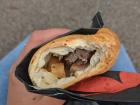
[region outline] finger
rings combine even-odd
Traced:
[[[31,47],[35,47],[35,46],[47,41],[48,41],[56,37],[57,36],[61,35],[71,30],[63,28],[52,28],[54,29],[42,30],[41,30],[33,32],[31,38],[30,39],[32,40],[28,41],[31,43],[29,43]]]
[[[39,45],[52,39],[58,36],[68,32],[71,31],[69,29],[61,28],[57,28],[53,29],[41,30],[33,32],[27,43],[25,47],[19,56],[17,62],[16,60],[16,64],[18,64],[30,50],[35,47]]]

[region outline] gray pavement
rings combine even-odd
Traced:
[[[140,0],[86,0],[0,0],[0,58],[1,58],[5,55],[12,49],[26,36],[30,33],[35,30],[44,29],[54,27],[66,27],[72,29],[74,29],[78,27],[89,27],[90,25],[91,19],[97,10],[101,10],[103,18],[106,26],[109,27],[114,30],[118,34],[120,38],[122,43],[124,43],[124,44],[136,67],[136,68],[140,70],[140,52],[139,54],[140,48]]]

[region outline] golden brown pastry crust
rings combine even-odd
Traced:
[[[107,28],[100,28],[97,33],[93,35],[73,35],[67,36],[60,38],[54,40],[41,47],[33,56],[30,62],[29,69],[29,75],[31,78],[31,73],[37,68],[37,64],[39,61],[40,56],[41,54],[49,49],[56,47],[63,46],[67,46],[71,44],[71,46],[73,46],[72,43],[75,43],[75,40],[80,39],[85,40],[92,43],[93,41],[96,45],[105,44],[107,48],[107,49],[105,53],[105,57],[102,58],[98,64],[98,66],[92,68],[92,69],[76,78],[75,77],[67,81],[58,83],[56,84],[51,85],[44,88],[51,88],[55,87],[62,88],[66,88],[86,78],[100,74],[101,74],[109,70],[115,62],[119,53],[120,45],[119,39],[118,38],[116,34],[109,29]],[[34,82],[33,80],[32,82]],[[32,78],[31,79],[32,81]]]

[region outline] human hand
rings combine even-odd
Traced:
[[[16,61],[12,66],[10,70],[9,81],[8,94],[7,105],[61,105],[65,102],[62,100],[56,99],[51,97],[45,96],[40,95],[28,92],[25,88],[23,84],[18,80],[16,79],[15,75],[15,71],[16,67],[21,61],[29,51],[33,48],[37,46],[54,38],[55,37],[65,33],[69,31],[71,31],[70,30],[62,28],[53,28],[55,29],[50,29],[37,31],[33,32],[28,41],[26,45]]]

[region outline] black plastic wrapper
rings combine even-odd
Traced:
[[[129,105],[129,101],[131,105],[133,103],[134,105],[137,103],[135,102],[140,102],[140,86],[138,86],[134,88],[128,89],[124,91],[116,93],[110,94],[105,94],[100,93],[100,94],[93,93],[89,95],[85,96],[83,96],[79,93],[57,88],[53,88],[47,89],[38,90],[34,88],[33,89],[33,85],[29,77],[28,73],[28,69],[29,63],[31,59],[34,54],[39,48],[45,44],[45,43],[31,50],[17,67],[15,72],[15,76],[23,83],[28,91],[31,92],[38,94],[54,97],[58,99],[61,99],[66,100],[68,101],[64,104],[66,105],[70,105],[71,102],[74,102],[78,101],[77,103],[83,101],[81,102],[83,103],[85,102],[83,105],[86,105],[86,102],[87,102],[88,105],[109,105],[119,105],[119,103],[121,103],[120,105]],[[97,12],[95,16],[93,17],[92,22],[92,28],[82,28],[72,31],[69,32],[60,36],[55,38],[55,39],[58,38],[68,35],[75,34],[85,34],[83,35],[90,34],[95,34],[98,30],[98,29],[102,28],[104,24],[101,16],[100,12]],[[110,75],[116,75],[119,73],[117,72],[111,72],[109,77],[115,78]],[[91,102],[95,101],[99,104],[94,104]],[[79,105],[81,105],[81,103],[79,103]],[[75,105],[74,103],[72,104]]]

